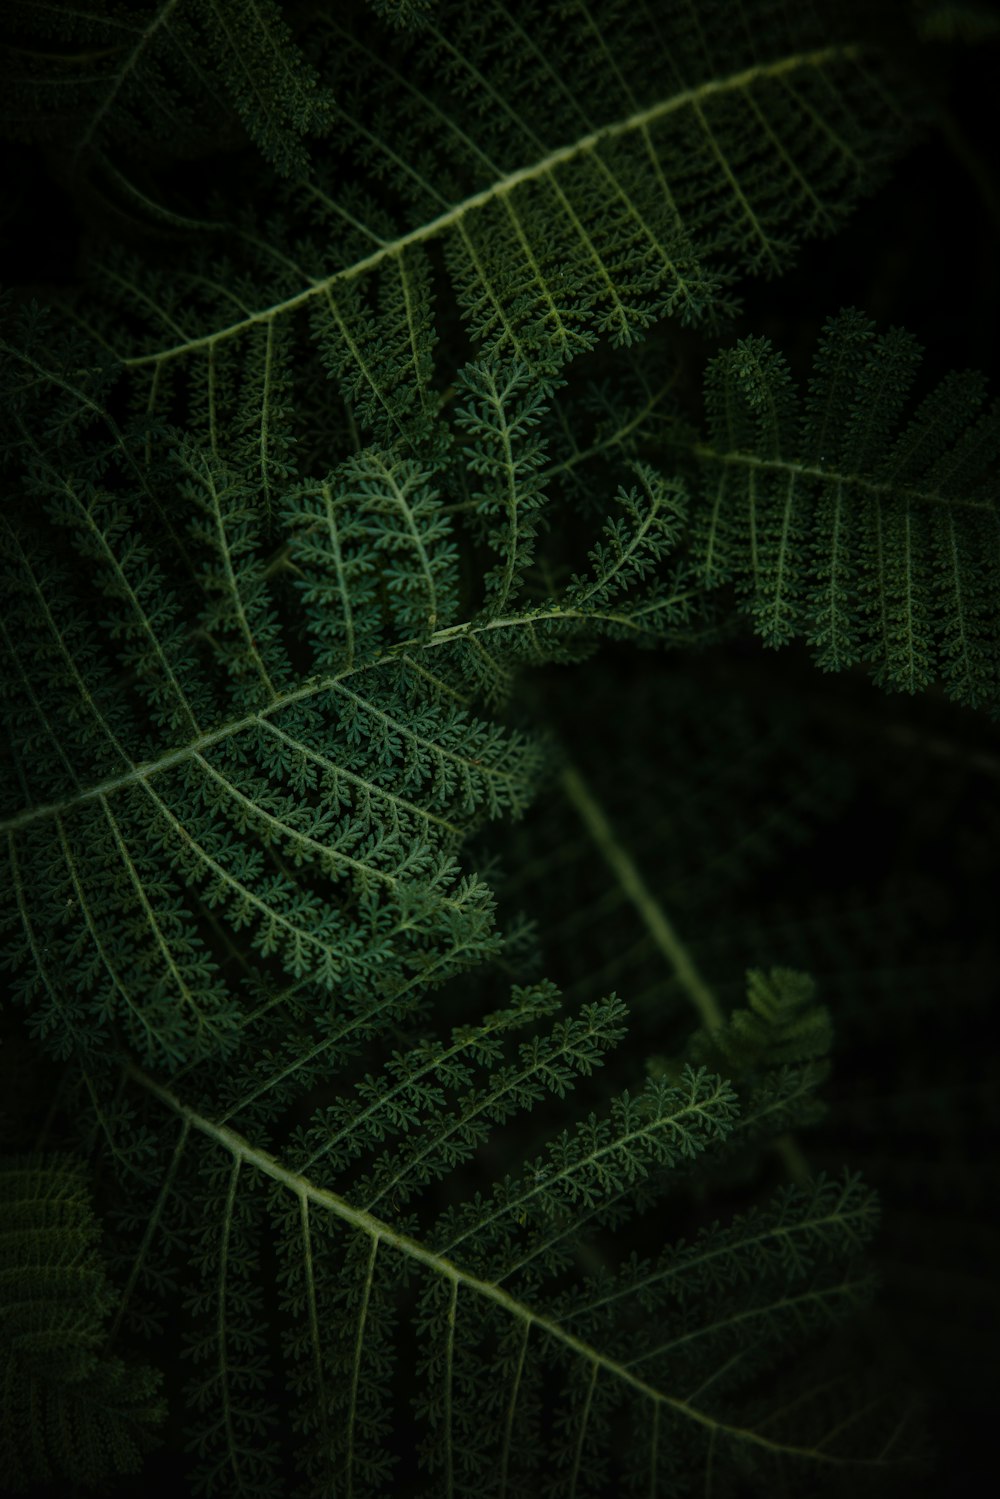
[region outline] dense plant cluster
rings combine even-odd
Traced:
[[[758,0],[370,0],[100,0],[89,8],[16,0],[5,15],[1,123],[10,151],[2,302],[0,956],[7,986],[0,1018],[0,1469],[11,1492],[244,1496],[562,1496],[893,1493],[981,1484],[974,1438],[987,1384],[995,1250],[997,1057],[985,1044],[993,985],[1000,661],[1000,417],[972,363],[990,358],[1000,194],[983,150],[1000,26],[988,5],[899,0],[881,7]]]

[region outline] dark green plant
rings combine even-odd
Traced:
[[[966,1084],[935,1069],[957,1026],[941,982],[959,983],[973,1017],[993,961],[971,895],[950,928],[933,877],[842,888],[830,873],[841,830],[910,803],[863,735],[988,768],[999,690],[997,419],[978,376],[945,373],[911,404],[920,358],[911,335],[814,302],[784,357],[780,281],[808,241],[837,232],[942,112],[937,37],[990,30],[982,7],[677,3],[299,4],[120,0],[83,11],[24,2],[9,8],[2,120],[13,143],[10,286],[2,304],[4,450],[0,955],[6,971],[0,1304],[4,1481],[111,1489],[161,1430],[162,1470],[173,1490],[236,1496],[810,1494],[931,1481],[905,1315],[879,1294],[878,1243],[893,1241],[893,1166],[907,1158],[903,1127],[878,1152],[851,1151],[884,1086],[959,1121],[946,1149],[978,1158],[988,1123],[950,1104]],[[989,825],[953,842],[964,793],[945,778],[918,798],[930,842],[980,879]],[[860,664],[880,686],[962,705],[959,739],[873,700]],[[78,236],[47,289],[17,254],[49,242],[46,191]],[[971,1167],[962,1200],[978,1213],[984,1175]],[[877,1079],[845,1107],[838,1080]]]
[[[94,1246],[100,1232],[88,1197],[85,1166],[69,1157],[49,1156],[8,1157],[0,1178],[3,1317],[0,1326],[4,1411],[0,1455],[6,1480],[13,1491],[40,1479],[57,1478],[95,1486],[110,1481],[115,1474],[139,1470],[143,1451],[150,1445],[149,1430],[164,1419],[164,1401],[154,1396],[162,1376],[148,1367],[133,1367],[103,1353],[107,1321],[117,1302]]]

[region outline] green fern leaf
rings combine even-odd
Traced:
[[[296,66],[294,96],[284,86],[290,45],[277,12],[238,22],[240,68],[227,67],[227,84],[273,160],[292,173],[284,208],[264,222],[234,207],[224,256],[196,239],[168,275],[131,255],[109,259],[102,279],[110,317],[95,331],[123,359],[137,404],[185,426],[222,431],[228,391],[257,390],[262,453],[270,442],[267,416],[282,398],[260,344],[296,344],[305,386],[326,368],[368,441],[425,443],[437,409],[433,300],[441,245],[453,304],[483,351],[540,371],[606,339],[629,346],[665,314],[697,322],[726,315],[735,274],[784,267],[804,237],[833,228],[903,143],[920,108],[884,53],[832,18],[756,0],[736,29],[721,10],[694,18],[685,4],[666,6],[650,23],[640,10],[609,0],[599,6],[494,6],[484,16],[458,4],[438,5],[415,30],[404,59],[335,7],[320,7],[309,26],[309,63]],[[291,116],[274,122],[250,109],[266,52],[272,93]],[[197,8],[174,7],[161,30],[197,24]],[[301,134],[324,131],[323,144],[302,167]],[[124,307],[141,337],[125,338]]]
[[[694,528],[697,563],[706,579],[735,579],[763,641],[773,646],[804,637],[824,671],[867,662],[880,686],[913,692],[939,678],[951,697],[973,705],[996,705],[1000,648],[995,610],[997,489],[992,474],[1000,433],[995,410],[982,411],[983,383],[976,375],[949,375],[905,421],[902,413],[919,358],[915,342],[899,329],[880,336],[862,315],[848,310],[827,322],[806,400],[801,403],[784,361],[765,340],[749,339],[713,361],[707,377],[708,436],[695,450],[703,486]]]

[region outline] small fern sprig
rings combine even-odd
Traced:
[[[722,1027],[699,1029],[689,1043],[689,1056],[695,1064],[714,1066],[732,1078],[751,1079],[768,1070],[824,1059],[831,1047],[833,1035],[831,1018],[827,1007],[815,1004],[815,984],[810,975],[777,966],[768,973],[756,969],[747,971],[747,1007],[734,1010]]]
[[[463,448],[470,470],[483,484],[473,495],[478,513],[487,522],[489,545],[501,556],[498,565],[485,576],[487,613],[503,615],[520,589],[524,573],[533,563],[537,529],[547,501],[541,471],[547,458],[545,437],[538,430],[559,381],[541,377],[527,365],[515,364],[505,368],[493,359],[470,364],[459,379],[459,391],[467,400],[456,412],[456,425],[469,440]]]

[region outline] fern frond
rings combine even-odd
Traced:
[[[518,592],[523,574],[533,563],[535,535],[546,499],[539,471],[546,461],[546,443],[537,430],[556,386],[550,379],[538,380],[528,366],[518,365],[505,369],[494,360],[470,364],[460,375],[460,393],[467,396],[468,404],[457,409],[457,427],[472,441],[464,449],[471,471],[484,485],[472,494],[478,514],[493,524],[487,536],[492,549],[500,553],[500,564],[485,576],[489,613],[502,615]]]
[[[258,1271],[258,1245],[268,1223],[276,1238],[284,1350],[302,1413],[297,1457],[318,1493],[349,1479],[356,1493],[378,1493],[395,1480],[386,1437],[415,1419],[421,1462],[434,1486],[457,1484],[491,1493],[499,1480],[519,1492],[560,1493],[575,1452],[594,1485],[617,1469],[616,1435],[633,1426],[644,1440],[630,1461],[654,1487],[712,1462],[728,1467],[745,1445],[822,1464],[839,1462],[834,1431],[802,1449],[744,1424],[739,1414],[749,1380],[790,1348],[862,1303],[871,1279],[855,1261],[875,1226],[873,1195],[852,1177],[784,1191],[769,1205],[665,1250],[657,1263],[634,1262],[567,1291],[563,1277],[586,1229],[627,1219],[631,1200],[656,1201],[679,1166],[724,1141],[739,1121],[734,1093],[721,1079],[687,1069],[676,1086],[652,1081],[637,1097],[627,1093],[497,1181],[491,1195],[476,1194],[428,1218],[423,1189],[402,1218],[407,1196],[431,1170],[413,1175],[407,1160],[450,1174],[478,1144],[480,1117],[504,1118],[509,1082],[516,1105],[531,1107],[545,1086],[558,1092],[616,1036],[615,1005],[600,1022],[598,1008],[549,1032],[556,1049],[530,1041],[509,1073],[492,1071],[496,1036],[552,1009],[553,994],[522,991],[509,1012],[401,1062],[394,1086],[362,1084],[371,1122],[359,1159],[380,1156],[386,1128],[401,1135],[420,1118],[420,1133],[372,1199],[370,1174],[350,1170],[357,1145],[317,1151],[317,1142],[351,1128],[348,1109],[324,1115],[286,1162],[133,1069],[132,1078],[149,1097],[185,1122],[183,1180],[202,1180],[180,1232],[204,1289],[188,1300],[193,1352],[202,1369],[191,1388],[194,1402],[229,1417],[208,1422],[200,1447],[208,1489],[270,1495],[277,1479],[269,1443],[270,1342]],[[394,1402],[393,1371],[418,1388],[408,1417]],[[469,1090],[470,1065],[490,1070],[493,1087]],[[568,1435],[543,1445],[537,1437],[542,1420]],[[613,1027],[594,1048],[605,1021]]]
[[[457,546],[429,470],[389,452],[370,449],[347,461],[323,483],[290,491],[284,513],[290,536],[289,557],[314,644],[317,665],[329,673],[348,673],[400,640],[422,641],[454,624],[459,611],[457,580]]]
[[[694,615],[698,591],[691,573],[676,561],[666,579],[657,576],[662,562],[676,553],[687,514],[687,495],[680,484],[666,482],[649,466],[637,463],[632,466],[640,484],[628,491],[620,489],[617,498],[623,514],[604,525],[604,537],[590,553],[591,574],[574,576],[566,592],[566,606],[605,623],[605,633],[612,639],[630,639],[638,643],[666,642]]]
[[[463,877],[456,860],[461,842],[483,817],[517,816],[527,805],[544,756],[537,741],[474,716],[476,697],[495,698],[517,664],[580,657],[603,635],[670,644],[686,635],[700,592],[673,559],[685,506],[682,492],[640,467],[641,489],[618,496],[627,519],[608,523],[586,574],[515,612],[512,595],[527,575],[535,529],[555,506],[539,482],[549,386],[519,406],[524,371],[474,365],[466,388],[494,391],[486,412],[459,407],[454,424],[470,440],[460,459],[443,423],[434,461],[370,447],[313,482],[230,447],[186,433],[150,466],[133,454],[146,424],[121,431],[91,395],[88,426],[110,429],[122,442],[94,472],[66,434],[59,464],[35,441],[28,447],[27,490],[46,516],[8,524],[6,574],[11,609],[4,625],[10,757],[6,834],[8,962],[27,975],[16,993],[33,1008],[37,1029],[72,1050],[75,1018],[90,1005],[148,1059],[161,1050],[176,1065],[209,1049],[239,1045],[239,1007],[205,929],[244,934],[244,954],[297,980],[310,976],[349,1009],[372,983],[380,994],[407,990],[421,971],[444,979],[436,955],[497,951],[490,894],[481,880]],[[504,514],[493,538],[505,557],[484,609],[462,597],[459,538],[446,503],[469,467],[506,496],[481,501]],[[13,408],[16,431],[27,434],[31,407],[57,379],[31,355],[37,382]],[[177,555],[155,548],[155,527],[168,512]],[[75,553],[88,566],[87,589],[64,566]]]
[[[268,578],[258,540],[258,513],[239,477],[187,439],[176,454],[190,547],[203,559],[193,579],[157,560],[129,508],[40,470],[40,488],[57,494],[48,525],[79,543],[100,602],[90,612],[39,536],[8,530],[6,565],[11,608],[4,624],[12,763],[6,841],[8,960],[30,964],[21,998],[41,1007],[34,1023],[72,1047],[72,1015],[92,1005],[149,1057],[161,1048],[175,1060],[236,1039],[236,1009],[199,925],[214,910],[234,932],[249,927],[253,949],[297,978],[311,972],[345,1001],[353,981],[392,988],[398,960],[427,967],[433,927],[454,953],[490,947],[491,905],[485,886],[462,878],[453,858],[460,838],[477,817],[523,808],[538,761],[538,749],[523,736],[477,721],[378,646],[451,607],[456,556],[430,494],[411,474],[372,456],[342,473],[336,501],[361,569],[380,578],[377,592],[348,600],[357,628],[354,657],[322,661],[330,630],[327,593],[304,590],[322,670],[311,677],[291,662],[301,621],[288,613],[292,596]],[[298,490],[284,511],[294,544],[314,515]],[[140,686],[116,669],[115,652]]]
[[[716,581],[735,580],[762,639],[772,647],[803,637],[824,671],[866,662],[880,686],[912,692],[940,679],[949,695],[967,704],[995,706],[1000,682],[1000,639],[993,600],[997,578],[998,495],[993,473],[1000,435],[996,410],[983,410],[984,382],[974,374],[947,375],[906,420],[903,412],[920,357],[914,340],[899,329],[877,336],[873,324],[856,312],[844,311],[825,324],[806,400],[800,398],[783,359],[765,340],[749,339],[715,359],[706,378],[707,440],[694,448],[702,483],[694,526],[696,561],[704,577]]]
[[[787,1185],[767,1204],[723,1228],[717,1223],[703,1230],[695,1242],[671,1244],[656,1262],[633,1260],[619,1276],[599,1275],[587,1301],[567,1301],[564,1316],[584,1336],[595,1336],[599,1327],[609,1327],[627,1304],[639,1318],[658,1319],[665,1298],[676,1304],[681,1324],[685,1304],[704,1317],[706,1303],[712,1304],[712,1315],[718,1317],[736,1288],[752,1283],[762,1290],[767,1283],[784,1288],[807,1280],[818,1266],[862,1251],[878,1228],[878,1203],[874,1192],[856,1176],[846,1175],[838,1181],[820,1175],[804,1187]],[[696,1337],[682,1333],[679,1341],[691,1347]],[[735,1364],[725,1374],[736,1374]]]
[[[691,321],[719,318],[732,305],[727,286],[744,269],[777,271],[806,236],[834,227],[902,144],[919,110],[882,52],[865,44],[864,27],[839,34],[828,17],[756,0],[735,28],[723,13],[693,17],[684,3],[664,7],[654,18],[610,0],[596,6],[493,5],[476,14],[450,1],[428,13],[401,58],[335,7],[320,7],[309,27],[310,66],[297,69],[306,96],[285,104],[281,87],[287,43],[276,46],[271,64],[287,121],[261,123],[272,159],[293,171],[284,209],[263,223],[234,206],[225,254],[197,244],[167,275],[130,257],[109,260],[102,280],[111,315],[98,337],[124,359],[138,407],[207,430],[218,391],[259,379],[259,342],[277,328],[331,374],[369,441],[424,443],[439,404],[432,297],[440,244],[454,304],[483,353],[546,370],[604,339],[630,346],[665,314]],[[296,166],[299,131],[327,131],[308,168]],[[141,336],[124,343],[123,305]],[[259,407],[273,405],[265,373]],[[564,63],[555,67],[554,27]]]

